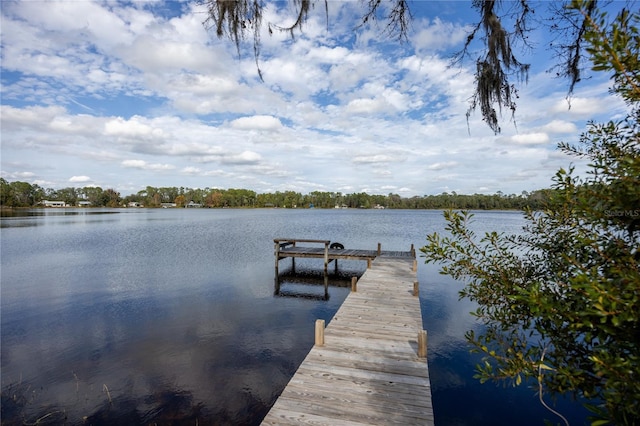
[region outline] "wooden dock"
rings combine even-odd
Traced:
[[[416,277],[415,251],[412,256],[385,255],[381,252],[360,279],[352,282],[352,290],[326,328],[322,319],[316,322],[316,343],[263,421],[263,425],[312,424],[317,425],[433,425],[434,421],[426,353],[426,333],[423,329]]]
[[[367,260],[369,263],[377,257],[394,257],[410,259],[415,259],[415,250],[412,244],[410,251],[383,251],[379,242],[376,250],[368,250],[344,248],[343,244],[337,243],[332,243],[328,240],[302,239],[274,239],[275,247],[275,267],[277,275],[279,268],[279,260],[287,258],[291,258],[293,267],[295,270],[295,258],[316,258],[324,260],[324,272],[327,273],[329,263],[338,259],[359,260]],[[300,246],[299,243],[310,244],[316,244],[316,246]]]

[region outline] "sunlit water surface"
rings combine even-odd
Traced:
[[[365,262],[342,261],[325,300],[323,285],[312,285],[313,279],[288,278],[275,295],[273,238],[301,238],[338,240],[348,248],[376,249],[407,250],[424,246],[426,234],[445,230],[441,211],[357,210],[243,210],[129,209],[123,210],[53,209],[24,212],[1,220],[1,322],[2,424],[36,423],[43,424],[259,424],[313,344],[313,324],[318,317],[329,322],[348,293],[348,277],[364,273]],[[545,419],[558,420],[541,406],[535,393],[523,386],[518,389],[481,385],[472,377],[477,360],[464,340],[464,332],[477,326],[468,312],[475,308],[470,302],[458,300],[459,284],[437,273],[437,267],[419,262],[418,276],[424,326],[429,332],[429,361],[436,425],[542,425]],[[520,212],[477,212],[474,227],[479,231],[519,232],[524,222]],[[575,404],[563,400],[556,405],[574,424],[586,424],[586,413]],[[321,260],[297,261],[296,272],[321,271]],[[281,271],[288,268],[291,260],[282,260]]]

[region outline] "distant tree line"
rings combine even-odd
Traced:
[[[38,185],[19,181],[9,182],[0,177],[0,204],[4,207],[35,207],[42,206],[44,200],[64,202],[68,206],[87,205],[93,207],[123,207],[134,205],[152,208],[162,207],[168,203],[173,204],[177,207],[185,207],[190,203],[209,208],[266,208],[270,207],[285,208],[370,208],[381,207],[393,209],[475,209],[483,210],[500,209],[521,209],[528,207],[534,210],[541,209],[548,198],[551,190],[546,189],[507,195],[500,192],[491,195],[481,194],[466,195],[453,192],[404,198],[397,194],[379,195],[368,194],[363,192],[347,194],[335,192],[314,191],[304,195],[298,192],[290,191],[260,194],[248,189],[233,189],[169,187],[147,187],[139,192],[123,197],[113,189],[104,190],[100,187],[66,188],[58,189],[44,188]]]

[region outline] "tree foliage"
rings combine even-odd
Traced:
[[[484,357],[483,364],[477,367],[480,380],[506,380],[518,385],[526,379],[533,379],[540,395],[569,393],[587,399],[600,424],[635,424],[640,417],[640,303],[640,95],[638,88],[639,13],[624,9],[613,19],[598,10],[584,11],[590,2],[574,1],[571,6],[587,20],[583,38],[595,71],[611,72],[614,91],[630,105],[630,114],[622,121],[590,124],[577,145],[561,144],[560,149],[566,153],[588,159],[590,166],[586,177],[576,177],[572,169],[559,171],[554,178],[554,188],[544,210],[539,212],[525,211],[527,225],[521,234],[507,235],[493,233],[477,236],[468,227],[472,214],[449,211],[446,215],[448,236],[430,235],[422,249],[427,261],[443,263],[442,272],[467,283],[459,295],[477,302],[478,309],[473,313],[485,327],[479,333],[467,332],[467,338]]]
[[[24,182],[9,182],[0,177],[0,205],[6,207],[35,207],[41,205],[42,200],[63,201],[70,206],[75,206],[81,201],[89,201],[93,207],[109,207],[126,206],[130,203],[152,208],[161,207],[163,203],[175,203],[177,207],[183,207],[192,202],[210,208],[262,208],[267,207],[290,208],[308,208],[312,203],[315,208],[372,208],[378,206],[393,209],[447,209],[452,208],[482,210],[493,210],[500,209],[511,210],[522,209],[526,207],[536,210],[541,208],[551,192],[547,189],[528,192],[524,191],[520,194],[470,194],[444,193],[436,195],[405,197],[392,193],[386,195],[378,194],[358,193],[344,194],[340,192],[322,191],[314,191],[308,194],[304,194],[294,191],[277,191],[273,193],[260,193],[247,189],[238,189],[167,187],[149,187],[136,193],[121,198],[119,193],[111,189],[104,191],[99,187],[47,189]]]

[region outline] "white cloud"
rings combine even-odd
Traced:
[[[69,180],[69,182],[74,183],[81,183],[88,182],[92,180],[89,176],[72,176]]]
[[[554,120],[540,128],[540,131],[547,133],[577,133],[578,129],[575,123],[561,120]]]
[[[104,133],[109,136],[138,137],[162,137],[163,133],[162,129],[154,128],[148,124],[145,123],[146,119],[136,116],[135,116],[128,120],[118,117],[107,121],[104,126]]]
[[[552,109],[552,112],[561,112],[566,113],[569,115],[583,117],[593,116],[602,111],[605,106],[599,99],[595,98],[573,97],[568,101],[564,99],[556,102]]]
[[[387,103],[381,99],[361,99],[363,98],[350,101],[345,110],[347,113],[354,114],[376,114],[385,111],[388,107]]]
[[[411,39],[416,49],[416,50],[441,51],[457,45],[465,39],[470,29],[469,27],[465,27],[449,22],[443,22],[440,18],[436,18],[431,22],[424,20],[414,23],[415,28],[420,28]]]
[[[261,155],[255,152],[251,151],[244,151],[240,153],[233,155],[227,155],[223,157],[221,161],[226,164],[243,165],[253,164],[258,163],[261,159]]]
[[[519,134],[514,135],[506,140],[510,143],[521,145],[532,145],[545,144],[549,142],[549,136],[545,133],[539,132],[535,132],[537,133]]]
[[[231,122],[231,127],[236,129],[243,130],[277,131],[283,128],[281,121],[277,117],[262,115],[257,115],[259,116],[243,117],[239,118]]]
[[[459,163],[455,161],[449,161],[447,162],[439,162],[432,164],[427,167],[428,170],[434,170],[436,171],[450,169],[456,167]]]
[[[182,173],[187,174],[194,175],[198,175],[202,173],[202,170],[196,167],[190,166],[189,166],[182,169]]]
[[[149,163],[143,160],[125,160],[120,164],[125,168],[131,168],[143,170],[154,171],[166,171],[175,169],[175,166],[169,164]]]

